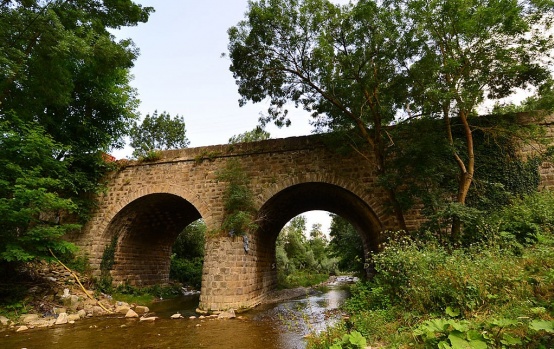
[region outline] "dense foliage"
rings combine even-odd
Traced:
[[[365,265],[365,253],[363,247],[363,243],[359,233],[355,229],[347,220],[337,215],[331,215],[332,219],[329,233],[330,239],[328,249],[331,256],[338,260],[337,268],[342,272],[348,272],[363,275],[365,274],[364,263]]]
[[[11,122],[0,121],[0,225],[2,229],[0,233],[0,260],[11,262],[27,261],[49,257],[51,248],[56,254],[63,255],[74,248],[60,238],[67,232],[80,226],[72,224],[65,224],[61,217],[62,212],[73,212],[78,210],[76,203],[69,198],[64,198],[63,194],[71,190],[70,173],[67,163],[55,159],[54,155],[63,150],[64,146],[56,142],[38,125],[26,124],[14,118]]]
[[[197,220],[189,225],[178,236],[172,248],[172,252],[170,268],[170,279],[178,281],[186,285],[192,286],[199,289],[201,285],[202,270],[204,257],[204,248],[206,229],[205,223],[201,220]]]
[[[412,207],[416,203],[420,205],[422,212],[428,219],[425,228],[437,235],[441,235],[442,242],[461,243],[468,243],[480,238],[472,227],[481,216],[487,212],[499,209],[508,204],[514,199],[535,192],[538,188],[540,179],[539,170],[539,163],[547,158],[547,154],[538,152],[525,158],[521,156],[521,145],[528,141],[536,140],[535,148],[545,148],[539,141],[543,131],[533,125],[523,125],[517,123],[515,114],[498,117],[482,117],[472,122],[477,126],[473,132],[475,156],[481,159],[472,179],[473,184],[467,195],[466,206],[452,200],[452,194],[458,186],[456,178],[457,170],[445,140],[442,136],[441,122],[429,119],[413,120],[390,129],[390,134],[395,140],[394,146],[389,147],[388,166],[394,170],[380,180],[402,188],[397,191],[397,198],[403,207]],[[455,217],[461,221],[461,229],[459,234],[452,236],[450,228]],[[453,121],[451,126],[455,136],[464,133],[461,124]]]
[[[133,156],[137,158],[142,158],[147,156],[151,153],[162,150],[186,148],[190,143],[186,135],[186,131],[184,118],[177,115],[173,119],[166,111],[159,114],[156,110],[152,115],[147,114],[141,123],[134,122],[130,132],[131,145],[134,149]]]
[[[357,284],[352,290],[352,298],[347,301],[346,309],[351,315],[350,321],[313,340],[310,348],[327,348],[343,331],[356,330],[372,343],[379,343],[385,347],[398,348],[408,347],[419,348],[548,348],[554,345],[554,309],[551,301],[554,296],[554,235],[554,193],[546,192],[530,195],[485,217],[478,226],[482,240],[469,246],[452,250],[430,235],[410,237],[394,236],[386,243],[381,253],[373,256],[377,274],[373,280]]]
[[[46,258],[50,249],[61,255],[72,248],[60,238],[63,234],[78,226],[67,224],[72,213],[76,215],[70,221],[83,222],[93,204],[89,197],[98,190],[100,179],[108,167],[102,157],[102,152],[121,145],[131,120],[137,117],[135,91],[129,86],[130,70],[137,55],[137,51],[130,40],[116,41],[110,30],[147,21],[151,8],[145,8],[128,0],[116,1],[0,1],[0,163],[0,209],[2,213],[0,220],[0,262],[11,261],[20,262]]]
[[[321,226],[315,223],[309,233],[309,239],[306,233],[306,219],[301,215],[294,218],[283,228],[278,237],[276,244],[276,256],[279,287],[288,288],[302,286],[308,286],[320,283],[328,279],[328,275],[337,273],[337,259],[329,257],[328,242],[326,237],[321,231]]]

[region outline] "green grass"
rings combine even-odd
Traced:
[[[287,275],[278,275],[278,288],[283,289],[302,287],[310,287],[319,284],[329,279],[329,275],[325,273],[318,273],[311,271],[300,270],[291,273]]]

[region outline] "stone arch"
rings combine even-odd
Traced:
[[[111,275],[115,283],[128,283],[134,285],[148,285],[168,282],[171,248],[179,233],[188,225],[199,218],[210,219],[211,217],[208,206],[203,204],[198,197],[191,196],[190,192],[179,186],[167,185],[167,188],[142,188],[128,194],[113,207],[108,214],[109,219],[99,232],[102,237],[103,245],[102,252],[113,239],[117,240],[113,266]],[[201,205],[196,206],[194,202],[200,201]]]
[[[370,207],[378,221],[381,222],[381,229],[389,228],[391,217],[383,203],[384,193],[368,190],[367,186],[363,186],[356,182],[328,173],[310,173],[297,176],[292,176],[283,181],[272,186],[264,190],[257,198],[257,206],[260,210],[266,202],[280,192],[296,185],[307,183],[323,183],[336,186],[344,189],[350,192],[364,202]]]
[[[307,180],[292,184],[293,180],[281,186],[281,190],[269,197],[259,210],[259,228],[252,238],[257,253],[256,268],[257,284],[263,285],[261,289],[263,294],[276,287],[277,275],[275,264],[275,245],[278,234],[284,225],[291,219],[301,213],[313,210],[322,210],[334,213],[348,220],[358,232],[362,239],[366,253],[377,251],[384,225],[377,212],[368,201],[347,187],[346,183],[338,181],[334,182]]]

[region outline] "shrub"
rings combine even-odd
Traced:
[[[173,280],[179,281],[184,284],[192,286],[199,289],[201,285],[202,277],[203,257],[196,257],[191,259],[177,258],[173,255],[171,260],[170,269],[170,273],[169,277]]]

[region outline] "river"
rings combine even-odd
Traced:
[[[120,317],[107,317],[84,319],[73,324],[57,326],[52,328],[30,330],[18,333],[8,330],[0,331],[0,348],[9,349],[16,348],[20,349],[99,348],[157,348],[262,349],[303,349],[306,345],[303,337],[311,331],[321,331],[339,317],[337,309],[348,296],[348,290],[341,285],[331,285],[326,291],[296,299],[274,304],[263,305],[243,314],[239,314],[240,318],[228,320],[208,319],[189,319],[198,304],[198,296],[185,296],[170,300],[161,301],[150,305],[150,309],[159,319],[153,322],[141,322]],[[181,313],[185,319],[173,320],[169,317],[177,312]]]

